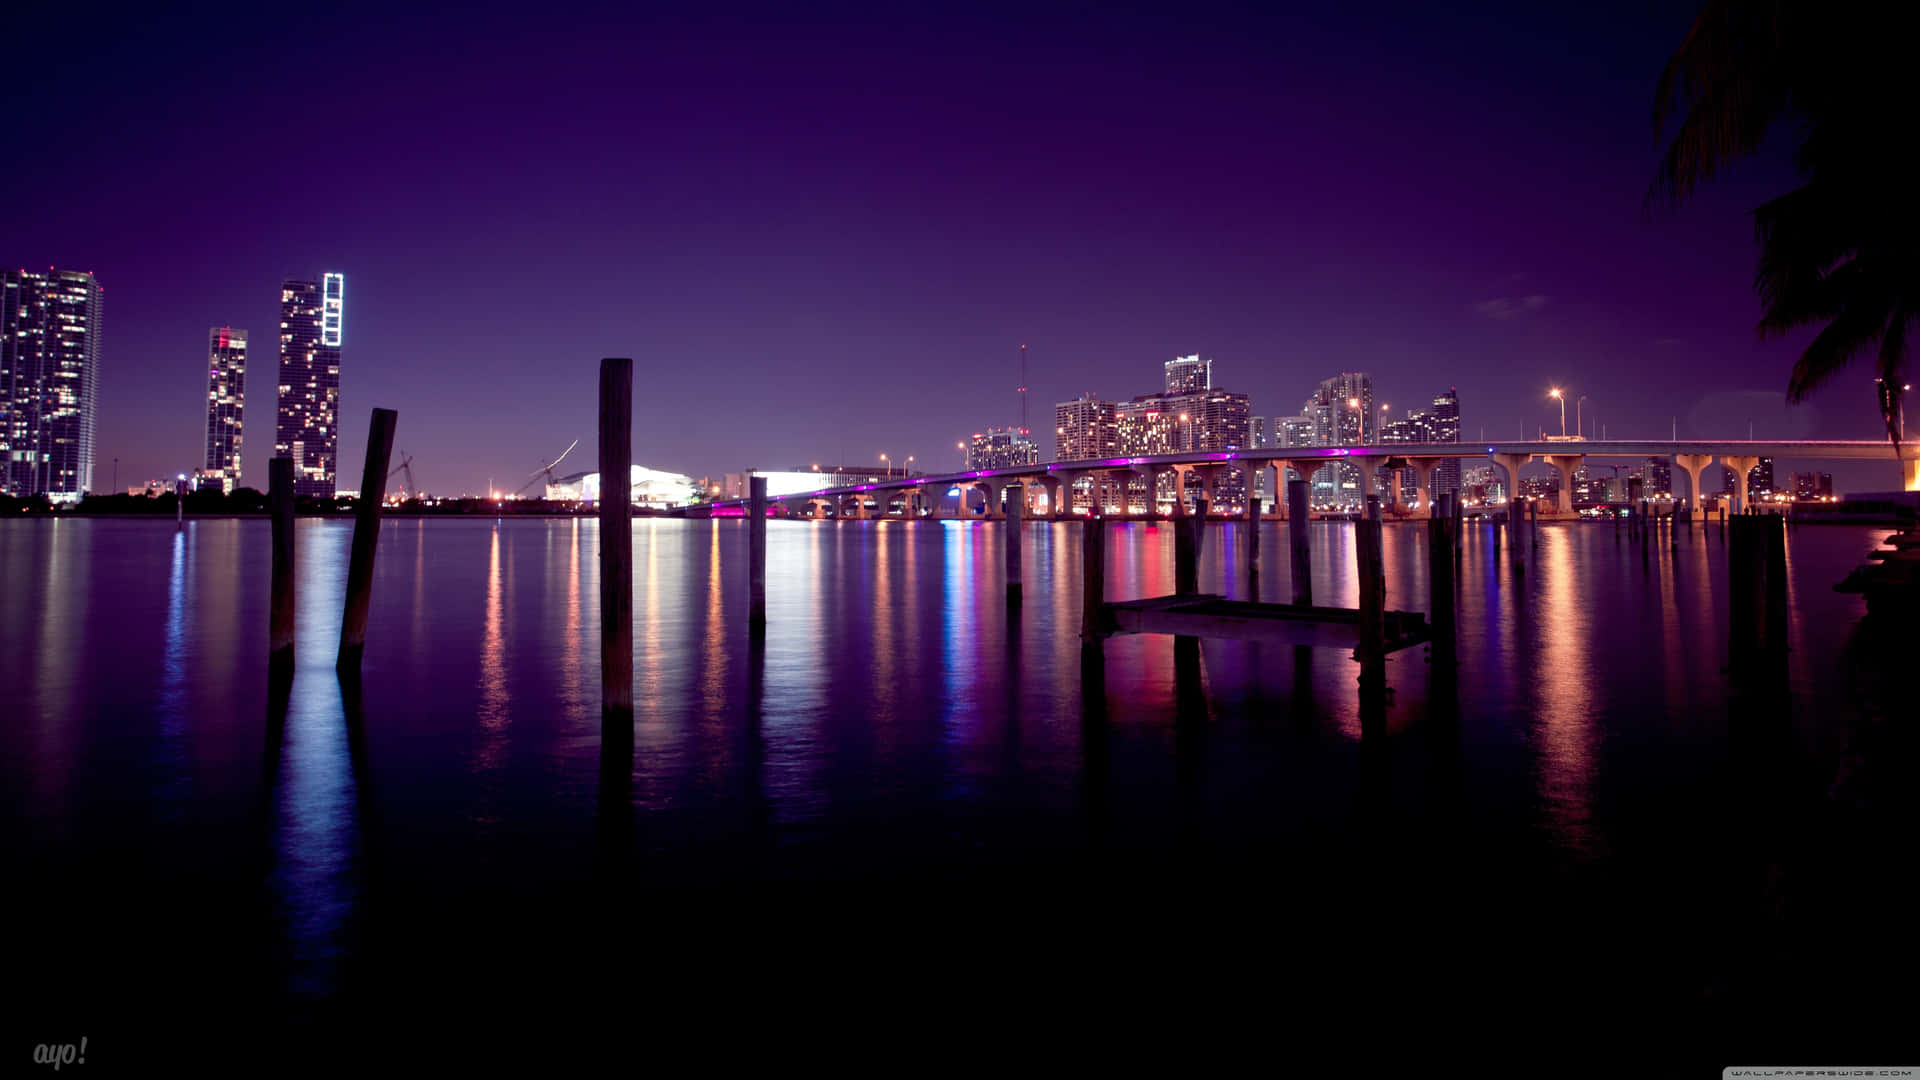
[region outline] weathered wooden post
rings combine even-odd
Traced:
[[[1463,541],[1465,534],[1464,498],[1461,492],[1456,491],[1445,495],[1453,524],[1453,547],[1455,558],[1456,578],[1464,556],[1464,545]]]
[[[1197,574],[1199,523],[1204,521],[1203,513],[1175,520],[1175,593],[1184,595],[1198,593]]]
[[[1009,608],[1019,608],[1022,603],[1022,545],[1024,529],[1025,487],[1021,486],[1016,495],[1013,487],[1008,488],[1005,512],[1006,546],[1006,595]]]
[[[1292,583],[1292,604],[1306,606],[1312,604],[1310,555],[1308,532],[1310,517],[1307,480],[1297,479],[1287,482],[1288,522]]]
[[[351,545],[346,597],[336,669],[344,673],[359,674],[363,657],[373,571],[390,457],[397,420],[397,411],[377,408],[372,413]]]
[[[1246,552],[1247,570],[1252,598],[1258,600],[1257,580],[1259,575],[1259,526],[1261,518],[1262,501],[1249,493],[1246,520],[1246,531],[1247,535]]]
[[[1098,642],[1106,636],[1106,616],[1104,608],[1104,539],[1106,522],[1096,514],[1083,521],[1083,626],[1081,635],[1083,642]]]
[[[1764,539],[1765,609],[1765,647],[1769,656],[1775,660],[1782,660],[1788,650],[1788,594],[1784,521],[1779,515],[1768,514],[1761,517],[1763,525],[1759,528]]]
[[[599,460],[601,480],[600,503],[600,582],[603,727],[609,718],[631,717],[633,710],[631,435],[632,360],[628,358],[603,358],[600,371]]]
[[[1760,655],[1765,638],[1766,598],[1765,566],[1766,542],[1755,521],[1735,517],[1728,555],[1729,592],[1729,671],[1737,676],[1749,669]]]
[[[294,661],[295,627],[295,602],[294,471],[291,457],[282,456],[271,459],[269,466],[269,507],[271,523],[271,573],[269,645],[270,671],[291,672]]]
[[[1384,586],[1381,543],[1381,522],[1362,520],[1355,523],[1356,570],[1359,582],[1359,618],[1355,657],[1362,665],[1359,679],[1363,735],[1384,718],[1385,681]]]
[[[176,532],[184,532],[184,502],[187,486],[185,479],[183,477],[176,480]]]
[[[1454,537],[1451,518],[1442,514],[1431,516],[1428,523],[1429,539],[1429,575],[1430,595],[1429,608],[1432,619],[1432,663],[1450,672],[1455,662],[1454,567],[1453,555]]]
[[[1538,539],[1538,499],[1529,502],[1529,528],[1530,546],[1537,549]]]
[[[764,636],[766,624],[766,602],[765,597],[767,477],[755,475],[749,479],[748,521],[749,565],[749,609],[748,628],[751,636]]]

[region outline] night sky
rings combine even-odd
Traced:
[[[38,4],[15,20],[5,262],[94,271],[106,293],[96,487],[182,472],[200,464],[207,327],[224,323],[253,331],[247,481],[263,487],[270,448],[280,279],[337,270],[347,275],[340,486],[357,487],[369,408],[394,407],[421,483],[439,493],[518,485],[545,458],[582,439],[566,468],[592,466],[598,357],[636,357],[635,461],[696,475],[888,455],[957,467],[956,439],[1017,419],[1018,345],[1030,345],[1033,428],[1050,433],[1052,404],[1091,389],[1116,399],[1159,389],[1162,361],[1195,350],[1214,359],[1215,384],[1252,394],[1256,415],[1295,413],[1315,382],[1340,370],[1369,370],[1395,415],[1457,385],[1466,439],[1558,428],[1551,384],[1583,395],[1613,437],[1720,436],[1878,438],[1866,369],[1792,410],[1780,395],[1802,338],[1757,342],[1750,208],[1791,183],[1785,143],[1716,183],[1680,213],[1648,222],[1640,207],[1658,152],[1650,125],[1653,84],[1698,3],[1485,8],[1347,5],[1287,15],[1183,3],[1157,13],[1100,5],[931,12],[923,5],[662,11],[524,4],[404,17],[350,5],[259,5],[190,14]],[[1885,470],[1832,468],[1841,484],[1893,486]]]

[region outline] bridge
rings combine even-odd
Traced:
[[[1349,463],[1371,480],[1381,468],[1413,469],[1417,480],[1418,506],[1423,515],[1431,505],[1431,480],[1434,469],[1445,460],[1486,459],[1506,470],[1510,490],[1517,490],[1519,468],[1533,461],[1545,462],[1560,474],[1555,514],[1571,514],[1572,471],[1589,458],[1669,458],[1690,477],[1692,497],[1699,499],[1701,473],[1715,464],[1731,469],[1736,479],[1734,510],[1747,507],[1749,471],[1763,458],[1889,462],[1892,447],[1886,441],[1730,440],[1550,440],[1476,443],[1410,443],[1177,453],[1063,461],[934,475],[891,478],[774,496],[768,502],[786,505],[791,514],[819,517],[831,506],[836,516],[863,518],[896,516],[940,518],[953,487],[964,493],[953,516],[964,516],[965,490],[974,489],[984,494],[987,520],[1004,518],[1004,497],[1009,488],[1044,489],[1055,518],[1069,517],[1073,491],[1084,488],[1107,516],[1116,495],[1124,512],[1127,486],[1137,480],[1153,493],[1162,477],[1173,477],[1173,491],[1187,492],[1196,478],[1211,507],[1221,505],[1214,492],[1227,470],[1276,470],[1266,492],[1283,492],[1284,470],[1291,469],[1305,480],[1329,464]],[[1901,446],[1901,474],[1905,490],[1920,491],[1920,445]],[[707,503],[709,512],[725,515],[744,511],[744,498]]]

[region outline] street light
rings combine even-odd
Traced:
[[[1550,390],[1549,397],[1558,401],[1560,406],[1560,414],[1562,433],[1562,439],[1566,437],[1564,409],[1564,397],[1561,389],[1556,387]]]

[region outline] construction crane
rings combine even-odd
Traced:
[[[394,475],[404,474],[404,482],[401,490],[407,498],[416,499],[420,498],[421,494],[415,483],[411,468],[411,456],[402,451],[402,462],[388,474],[389,481]]]
[[[578,444],[579,440],[575,439],[558,457],[535,471],[527,482],[516,492],[516,496],[525,492],[544,477],[546,483],[549,487],[556,483],[553,471],[555,467],[563,461]]]

